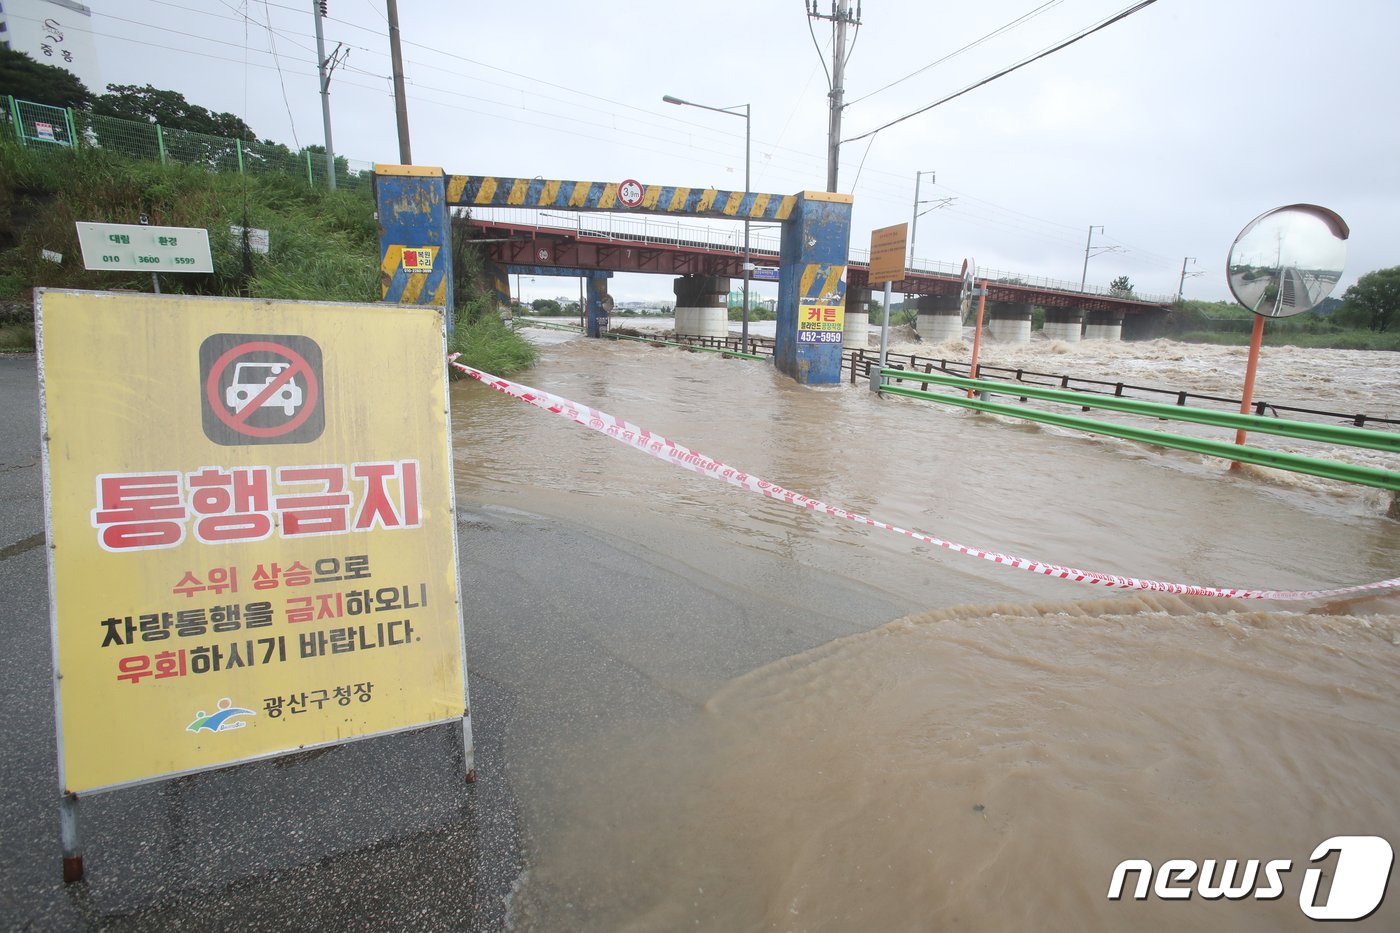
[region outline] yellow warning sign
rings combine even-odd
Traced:
[[[445,406],[445,347],[441,312],[425,308],[41,290],[38,298],[53,629],[58,682],[60,777],[65,792],[94,791],[464,717],[466,685],[457,585],[451,454]],[[393,379],[365,378],[392,360]]]

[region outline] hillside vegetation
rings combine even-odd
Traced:
[[[74,225],[78,221],[137,223],[143,213],[153,225],[208,228],[215,273],[160,276],[163,292],[217,296],[365,302],[379,301],[378,262],[379,248],[373,200],[364,190],[334,191],[309,186],[304,176],[279,172],[243,175],[135,159],[96,149],[38,151],[0,141],[0,300],[10,313],[0,316],[0,349],[32,349],[33,331],[23,309],[31,306],[34,287],[152,290],[149,274],[85,271]],[[534,362],[534,347],[503,326],[479,288],[479,261],[467,261],[456,279],[458,302],[454,347],[474,366],[504,375]],[[232,225],[269,230],[269,254],[245,251],[243,241],[229,232]],[[61,263],[44,259],[45,251],[62,255]]]

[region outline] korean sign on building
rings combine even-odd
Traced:
[[[442,315],[432,309],[41,290],[37,301],[60,745],[60,774],[65,793],[99,790],[464,717],[466,688],[458,594]],[[391,359],[393,378],[367,379]]]
[[[95,91],[105,86],[97,59],[91,11],[88,6],[75,0],[3,0],[0,10],[0,45],[7,45],[14,51],[26,53],[37,62],[66,69]]]

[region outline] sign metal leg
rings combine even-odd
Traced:
[[[65,883],[74,883],[82,880],[84,876],[84,868],[79,829],[78,798],[72,794],[63,794],[60,803],[60,826],[63,861],[63,879]]]

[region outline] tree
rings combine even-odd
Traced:
[[[98,96],[92,105],[92,112],[97,115],[149,123],[158,123],[165,129],[183,130],[207,135],[241,139],[246,142],[256,142],[257,136],[242,119],[231,113],[215,113],[201,106],[188,102],[180,92],[157,89],[148,84],[144,86],[107,84],[108,93]]]
[[[1370,272],[1364,275],[1344,293],[1342,306],[1333,317],[1340,323],[1366,327],[1375,332],[1383,332],[1400,317],[1400,266]]]
[[[1116,297],[1130,298],[1134,296],[1134,288],[1127,275],[1121,275],[1110,282],[1109,293]]]
[[[46,64],[36,61],[24,52],[12,50],[7,46],[0,44],[0,95],[10,95],[21,100],[61,107],[84,108],[94,99],[91,91],[72,73],[61,67]]]
[[[530,306],[537,315],[548,316],[559,316],[563,313],[559,304],[555,299],[535,299]]]

